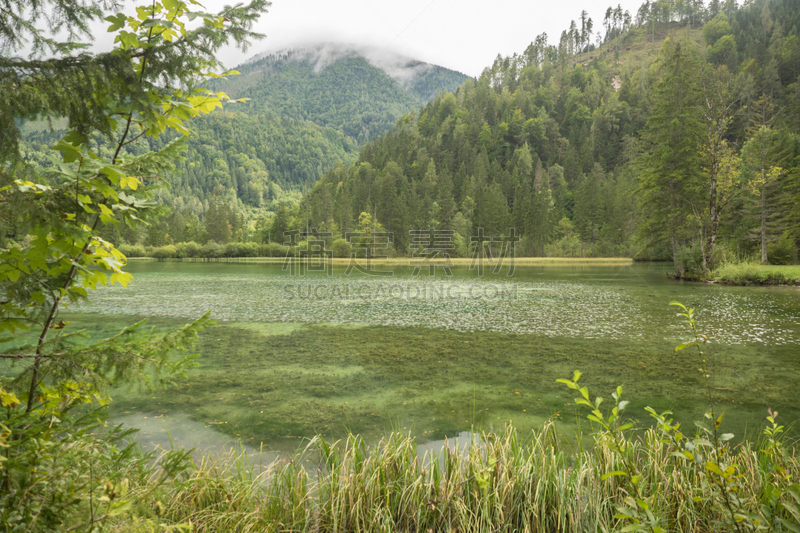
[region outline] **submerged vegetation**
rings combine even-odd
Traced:
[[[509,426],[497,433],[485,433],[468,446],[444,447],[440,453],[419,454],[415,439],[397,431],[372,447],[357,435],[335,444],[315,437],[299,455],[264,465],[241,454],[189,463],[181,454],[164,455],[156,467],[147,467],[144,459],[129,460],[114,468],[121,455],[105,441],[92,441],[101,454],[91,454],[79,433],[70,452],[90,468],[93,463],[97,476],[109,476],[109,482],[95,488],[98,516],[105,516],[109,531],[162,531],[183,524],[186,530],[203,532],[324,531],[495,531],[568,532],[611,531],[633,525],[625,531],[793,531],[798,522],[800,462],[772,413],[759,441],[717,446],[707,462],[692,461],[685,456],[694,449],[665,438],[664,424],[616,442],[600,431],[589,448],[563,435],[552,418],[532,432],[520,432]],[[6,510],[30,508],[41,493],[10,491],[2,501]],[[66,525],[82,523],[92,505],[90,501],[72,502],[71,513],[59,515]],[[647,497],[631,503],[633,492],[619,477],[633,469],[637,491]],[[636,506],[640,515],[652,518],[649,528],[624,511]],[[736,498],[736,516],[732,519],[722,497]],[[718,477],[725,480],[724,493],[714,485]],[[684,440],[686,444],[703,442],[702,432],[696,439]]]

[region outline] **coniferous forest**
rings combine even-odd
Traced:
[[[263,56],[239,67],[241,73],[210,85],[246,100],[197,121],[185,161],[179,164],[170,187],[157,193],[159,203],[170,208],[169,214],[146,231],[109,230],[120,243],[159,247],[185,242],[208,243],[281,243],[283,231],[312,227],[331,234],[329,245],[357,228],[365,213],[393,235],[394,254],[410,254],[410,231],[428,228],[453,231],[454,255],[467,256],[479,227],[487,235],[505,235],[512,226],[521,239],[518,256],[618,256],[673,261],[677,274],[710,268],[721,261],[748,259],[774,263],[793,263],[800,240],[800,136],[800,68],[799,11],[791,0],[698,3],[663,1],[643,3],[635,14],[609,6],[601,25],[583,13],[559,36],[538,35],[522,53],[498,58],[475,80],[441,68],[408,61],[404,66],[415,75],[396,80],[347,47],[326,56],[324,46]],[[25,137],[31,159],[41,158],[55,135],[42,126]],[[127,248],[130,254],[143,253],[144,248]]]
[[[395,233],[398,254],[407,249],[409,230],[428,227],[455,230],[461,253],[478,227],[499,235],[512,225],[523,236],[522,253],[527,256],[628,256],[643,259],[674,260],[678,272],[712,264],[724,255],[781,263],[795,260],[800,230],[798,199],[800,192],[800,83],[799,9],[792,1],[757,1],[738,8],[735,3],[712,2],[706,8],[691,2],[645,2],[635,14],[609,8],[594,45],[591,20],[580,19],[554,41],[542,33],[522,54],[499,58],[476,80],[469,80],[453,94],[443,94],[422,109],[401,119],[395,129],[363,148],[356,163],[329,171],[315,186],[310,198],[313,224],[319,227],[354,228],[360,212],[375,213],[383,226]]]

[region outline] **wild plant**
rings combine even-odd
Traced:
[[[703,520],[711,530],[741,533],[760,531],[800,531],[800,485],[793,479],[790,456],[781,439],[784,428],[776,423],[777,412],[768,411],[768,425],[763,432],[765,442],[758,455],[763,482],[757,498],[745,489],[752,476],[752,471],[745,473],[746,453],[732,453],[731,442],[735,434],[720,432],[724,412],[718,412],[714,400],[709,361],[702,348],[709,340],[699,332],[693,308],[688,308],[679,302],[670,302],[682,310],[676,315],[683,318],[693,338],[676,346],[675,352],[694,348],[707,393],[708,408],[702,421],[696,421],[697,431],[694,437],[687,436],[673,419],[671,411],[657,412],[651,407],[644,408],[656,424],[657,443],[667,446],[668,457],[696,506],[703,510]],[[615,404],[604,414],[600,408],[604,398],[597,397],[592,402],[587,387],[577,384],[582,374],[576,370],[571,380],[557,379],[581,395],[574,402],[591,410],[587,417],[598,428],[593,432],[597,446],[612,450],[617,460],[618,468],[602,475],[602,481],[616,476],[623,481],[624,498],[615,506],[623,531],[646,531],[657,533],[666,531],[671,518],[657,511],[658,506],[654,499],[656,489],[644,487],[641,481],[644,476],[643,468],[637,457],[632,423],[623,419],[622,414],[629,401],[622,400],[622,387],[618,386],[612,396]],[[653,449],[656,442],[644,447]]]

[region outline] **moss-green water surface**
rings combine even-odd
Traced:
[[[332,276],[293,277],[276,265],[148,263],[129,265],[135,278],[130,288],[106,287],[78,312],[69,312],[70,327],[86,327],[97,338],[145,316],[158,326],[172,327],[212,309],[221,322],[200,335],[198,365],[173,388],[152,394],[115,390],[111,413],[116,416],[179,414],[249,444],[292,450],[300,439],[318,434],[336,438],[350,431],[375,439],[392,429],[415,434],[422,443],[469,430],[493,430],[510,421],[523,430],[535,428],[547,417],[558,417],[572,425],[577,419],[573,392],[554,382],[580,368],[592,394],[609,397],[613,387],[622,383],[631,402],[628,413],[646,423],[643,406],[673,410],[680,420],[699,419],[706,408],[707,392],[694,351],[674,352],[674,346],[689,335],[668,303],[675,299],[697,308],[700,331],[711,338],[706,352],[711,363],[713,397],[726,412],[726,430],[740,434],[757,430],[769,406],[780,411],[784,422],[797,420],[800,378],[800,292],[790,288],[748,288],[678,283],[665,279],[663,265],[587,267],[518,267],[512,275],[478,277],[466,268],[454,269],[454,276],[411,276],[411,269],[399,269],[393,278],[375,278],[336,270]]]

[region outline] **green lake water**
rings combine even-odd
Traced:
[[[778,410],[783,423],[798,421],[800,398],[800,291],[794,288],[750,288],[674,282],[664,275],[670,265],[516,267],[514,273],[480,276],[466,267],[453,268],[451,278],[438,268],[434,275],[414,276],[411,267],[393,267],[394,277],[377,277],[335,268],[332,274],[294,275],[273,264],[134,262],[127,268],[135,277],[129,288],[103,287],[85,304],[60,317],[100,338],[144,317],[158,327],[176,327],[211,310],[219,322],[200,336],[198,366],[171,388],[153,393],[113,390],[112,418],[143,429],[144,437],[157,440],[165,425],[199,447],[214,447],[231,439],[270,450],[292,451],[314,434],[337,439],[352,431],[374,441],[393,429],[415,435],[421,444],[474,431],[500,430],[509,421],[525,432],[538,427],[546,418],[560,418],[567,433],[578,419],[572,392],[554,381],[580,369],[591,394],[608,397],[618,383],[631,401],[627,414],[649,425],[644,406],[671,411],[686,424],[702,417],[708,398],[695,351],[674,352],[674,347],[691,336],[668,302],[677,300],[696,308],[700,332],[707,336],[714,399],[725,412],[725,430],[741,436],[759,431],[768,407]]]

